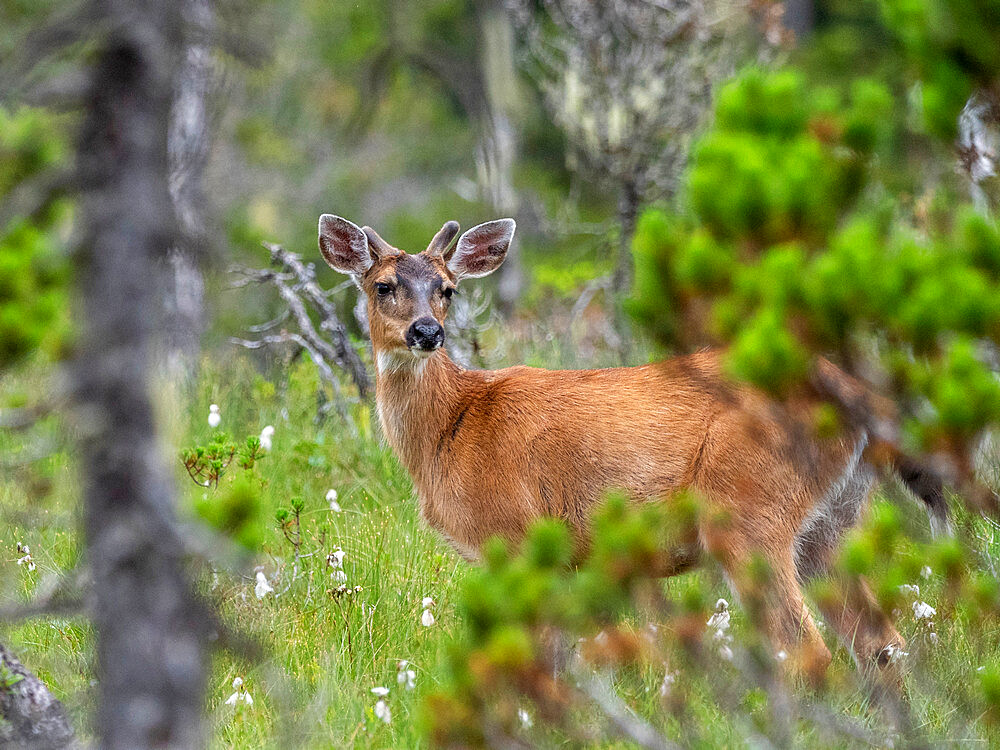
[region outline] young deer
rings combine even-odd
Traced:
[[[447,222],[421,254],[407,254],[387,244],[374,230],[326,213],[319,220],[319,247],[329,266],[352,277],[367,296],[371,339],[375,357],[377,410],[386,438],[413,478],[423,518],[470,560],[477,559],[482,543],[493,534],[518,542],[531,522],[545,516],[565,519],[582,547],[587,544],[589,515],[606,490],[624,490],[637,500],[659,500],[688,488],[714,511],[701,517],[726,515],[724,527],[701,520],[657,575],[674,575],[697,563],[705,551],[719,562],[736,594],[749,594],[745,565],[755,554],[769,563],[770,573],[761,600],[763,625],[776,650],[783,649],[809,672],[823,671],[831,657],[803,600],[800,584],[826,571],[844,531],[856,522],[872,487],[878,455],[862,429],[846,429],[837,438],[818,439],[806,418],[811,402],[777,403],[751,387],[730,382],[723,376],[719,352],[705,351],[647,366],[581,371],[554,371],[520,366],[494,371],[467,370],[453,363],[443,348],[443,324],[457,282],[490,274],[502,264],[515,231],[514,220],[502,219],[478,225],[460,236],[457,222]],[[819,603],[826,617],[861,663],[882,663],[905,642],[882,613],[862,580],[851,581],[843,601]],[[943,517],[943,498],[916,473],[903,471],[904,479]],[[849,396],[866,391],[829,363],[822,364],[826,379]]]

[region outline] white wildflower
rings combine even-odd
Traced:
[[[371,688],[371,693],[381,698],[385,697],[390,693],[389,688],[381,686]]]
[[[931,567],[926,565],[921,568],[920,575],[924,580],[928,580],[933,574]]]
[[[210,404],[210,412],[208,418],[208,423],[210,427],[214,428],[218,427],[221,422],[221,417],[218,404]]]
[[[921,601],[917,601],[912,604],[914,618],[918,620],[924,619],[931,620],[936,613],[936,609],[925,602]]]
[[[900,594],[915,599],[919,598],[920,594],[919,586],[915,584],[903,584],[898,587]]]
[[[718,652],[723,659],[732,660],[733,654],[729,645],[732,641],[732,637],[728,632],[731,620],[728,601],[720,598],[716,601],[715,611],[705,624],[712,630],[713,639],[718,642]]]
[[[256,578],[255,593],[258,599],[262,599],[269,593],[273,593],[274,589],[268,582],[263,570],[258,569],[256,572]]]
[[[435,624],[435,618],[431,609],[435,604],[434,599],[426,595],[422,600],[423,611],[421,615],[421,624],[425,627],[429,627]]]
[[[715,612],[709,619],[706,624],[715,631],[715,638],[723,638],[730,627],[731,615],[728,609],[728,602],[724,599],[719,599],[716,604]]]
[[[244,682],[241,677],[236,677],[232,683],[234,691],[230,697],[225,701],[225,705],[235,705],[241,701],[245,702],[248,706],[253,704],[253,700],[251,696],[244,686]]]
[[[17,548],[18,553],[24,555],[17,560],[17,565],[20,566],[24,565],[29,572],[35,571],[36,567],[28,546],[18,543]]]
[[[381,699],[375,704],[374,713],[377,718],[388,724],[391,722],[391,710],[385,700]]]
[[[928,635],[928,639],[931,645],[937,646],[939,642],[939,638],[937,632],[931,631]]]
[[[274,426],[268,425],[262,429],[259,438],[260,446],[265,451],[271,452],[272,448],[272,440],[275,430]]]
[[[326,494],[326,499],[332,512],[340,513],[342,509],[338,502],[338,492],[334,489],[330,489]]]
[[[776,660],[779,662],[784,662],[788,659],[788,655],[786,651],[780,649],[775,656]]]
[[[400,660],[397,666],[397,683],[407,690],[414,690],[416,674],[413,669],[409,667],[409,662],[405,660]]]
[[[533,721],[529,713],[525,709],[521,708],[522,709],[518,709],[518,718],[520,722],[522,727],[526,729],[530,729],[533,725]]]
[[[347,581],[346,573],[343,569],[343,563],[346,553],[338,546],[334,551],[328,554],[326,559],[328,568],[331,568],[331,577],[335,580],[342,583]]]
[[[887,657],[890,664],[909,656],[909,653],[894,644],[888,644],[883,650]]]
[[[661,683],[659,690],[660,695],[664,697],[668,696],[672,688],[676,681],[677,673],[667,670],[664,675],[663,681]]]

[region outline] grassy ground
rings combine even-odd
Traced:
[[[191,482],[176,456],[181,447],[205,442],[212,432],[207,423],[210,403],[219,404],[223,429],[240,439],[274,425],[273,448],[254,470],[263,488],[265,538],[250,567],[227,569],[219,561],[196,564],[200,586],[217,605],[225,623],[258,639],[266,647],[265,659],[252,661],[220,651],[211,665],[207,708],[212,747],[424,747],[419,718],[421,696],[440,682],[448,642],[463,626],[454,605],[467,566],[419,520],[409,480],[389,451],[380,444],[367,407],[355,406],[356,428],[350,428],[335,414],[317,424],[314,374],[308,361],[294,366],[280,388],[256,374],[247,361],[237,358],[222,364],[207,363],[194,392],[180,398],[161,392],[167,455],[176,465],[182,505],[189,508],[206,490]],[[29,437],[0,432],[1,593],[4,601],[27,600],[78,564],[82,545],[77,529],[79,489],[65,428],[53,418]],[[977,667],[997,661],[998,631],[974,626],[957,614],[937,621],[938,644],[930,645],[920,623],[904,611],[898,625],[911,642],[909,691],[917,719],[934,743],[984,748],[999,739],[976,713]],[[80,618],[46,618],[3,628],[0,637],[54,689],[86,733],[93,676],[93,630]],[[697,675],[679,674],[678,681],[691,680],[691,712],[698,725],[696,744],[706,747],[745,746],[754,721],[766,713],[766,699],[750,685],[742,693],[743,719],[721,711]],[[870,706],[844,650],[837,647],[830,692],[811,698],[878,731],[885,719]],[[618,676],[618,688],[630,704],[670,733],[679,729],[658,707],[662,671],[646,669]],[[293,581],[293,546],[274,519],[275,509],[290,506],[293,496],[302,498],[300,561]],[[666,584],[673,596],[688,586],[706,586],[708,598],[730,597],[717,572],[708,568]],[[338,595],[326,555],[341,547],[347,586],[361,591]],[[848,745],[802,724],[795,739],[806,746]],[[388,687],[389,724],[375,715],[374,687]],[[235,678],[241,677],[253,703],[226,704]],[[935,576],[919,582],[923,599],[935,604],[943,585]],[[253,565],[260,565],[274,592],[257,598]],[[396,681],[402,659],[415,671],[415,688],[410,691]],[[919,508],[907,506],[908,522],[919,536],[926,523]],[[36,570],[18,564],[17,543],[28,544]],[[25,398],[36,396],[23,380],[1,386],[7,396],[22,388]],[[433,626],[422,625],[423,597],[432,597]],[[541,745],[565,744],[535,727],[532,740]],[[342,512],[331,511],[325,495],[335,488]],[[34,453],[52,453],[43,461],[30,461]],[[728,666],[720,661],[718,674],[727,679]],[[997,551],[991,535],[983,548]],[[744,627],[737,608],[735,631]]]

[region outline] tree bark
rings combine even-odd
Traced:
[[[517,134],[511,118],[515,103],[517,77],[514,61],[514,35],[511,21],[498,0],[484,0],[479,6],[480,35],[482,40],[480,62],[486,97],[486,109],[480,116],[480,129],[479,162],[480,182],[493,208],[500,217],[516,216],[519,206],[519,199],[513,185],[513,170],[517,155]],[[518,246],[516,242],[509,250],[504,263],[499,272],[498,293],[501,309],[506,316],[511,314],[523,289],[524,273]]]
[[[812,32],[815,26],[815,15],[814,0],[785,0],[783,19],[784,26],[789,30],[794,33],[796,40],[801,40]]]
[[[79,746],[62,704],[54,698],[44,683],[26,669],[16,657],[0,643],[0,747],[16,750],[67,750]]]
[[[201,715],[204,696],[205,625],[184,573],[181,545],[174,527],[174,488],[158,444],[154,412],[148,389],[151,369],[150,352],[159,309],[160,269],[168,248],[175,242],[173,208],[168,190],[167,136],[172,96],[171,74],[181,51],[181,17],[176,5],[155,0],[105,0],[94,4],[103,34],[97,48],[78,151],[79,178],[82,188],[76,269],[82,333],[73,372],[82,446],[87,554],[93,571],[99,701],[97,724],[102,748],[192,748],[202,745]]]
[[[619,338],[617,346],[623,362],[627,364],[626,348],[631,339],[631,328],[624,304],[632,286],[634,275],[634,261],[632,251],[632,243],[635,232],[641,198],[639,183],[635,176],[627,176],[622,179],[618,207],[618,219],[620,231],[615,270],[612,279],[615,331]]]
[[[201,339],[205,324],[204,285],[200,264],[207,235],[205,223],[205,198],[202,188],[202,177],[209,153],[210,135],[208,103],[215,79],[212,51],[205,32],[213,26],[214,17],[211,0],[183,0],[179,3],[187,32],[185,44],[174,84],[174,93],[168,135],[169,186],[178,228],[178,239],[169,251],[167,259],[169,270],[165,285],[163,337],[166,374],[169,380],[186,382],[196,373]]]

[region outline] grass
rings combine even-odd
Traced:
[[[355,428],[335,415],[316,423],[315,374],[308,362],[299,362],[280,374],[277,387],[256,372],[246,359],[235,358],[220,364],[207,363],[193,392],[179,397],[160,389],[167,458],[176,466],[181,509],[191,508],[202,493],[216,492],[194,485],[176,457],[181,447],[205,442],[212,433],[207,421],[209,403],[219,404],[225,430],[239,440],[274,425],[273,448],[254,469],[262,490],[264,539],[250,566],[230,570],[217,561],[193,563],[199,584],[229,626],[253,636],[264,646],[264,658],[251,661],[220,649],[210,665],[206,709],[211,748],[317,748],[340,747],[411,748],[428,746],[420,724],[421,697],[444,681],[446,654],[463,624],[456,605],[467,566],[419,519],[410,481],[389,450],[381,445],[367,405],[354,405]],[[70,434],[55,416],[39,426],[31,436],[0,432],[0,460],[5,469],[0,485],[0,594],[6,602],[27,600],[80,562],[79,490]],[[937,620],[938,645],[926,643],[920,624],[904,611],[897,624],[911,643],[909,693],[921,729],[935,742],[983,748],[1000,737],[982,718],[977,668],[998,662],[1000,633],[995,622],[973,623],[958,610]],[[83,734],[89,733],[94,673],[94,633],[83,618],[42,618],[2,629],[0,638],[66,702]],[[740,687],[742,718],[721,710],[700,675],[681,674],[701,747],[747,746],[747,729],[767,715],[767,696],[753,686]],[[885,721],[869,704],[845,651],[836,647],[830,690],[811,698],[874,729]],[[662,669],[625,670],[615,679],[624,700],[667,732],[677,737],[677,721],[663,712],[659,697]],[[732,598],[715,569],[707,568],[665,583],[670,596],[681,596],[687,587],[703,587],[707,599]],[[294,496],[302,498],[300,571],[292,581],[294,548],[273,518],[278,507],[289,507]],[[343,549],[346,586],[362,590],[338,595],[325,556],[338,546]],[[796,729],[795,743],[812,747],[831,747],[831,738],[804,723]],[[389,687],[390,724],[376,717],[374,687]],[[33,398],[27,378],[0,383],[2,394]],[[416,688],[409,692],[397,683],[397,667],[402,659],[416,672]],[[254,703],[226,704],[236,677],[241,677]],[[257,599],[253,565],[260,565],[276,593]],[[923,600],[934,603],[942,596],[942,580],[919,581]],[[566,742],[535,724],[532,741],[548,747]],[[906,505],[907,522],[919,535],[926,524],[920,508]],[[17,542],[29,544],[36,571],[17,565]],[[434,625],[421,625],[422,598],[433,597]],[[324,496],[336,488],[342,513],[331,512]],[[736,606],[733,627],[738,636],[747,627]],[[997,541],[990,535],[982,549],[995,554]],[[718,678],[729,679],[728,666],[720,661]],[[51,453],[42,461],[28,461],[34,452]],[[974,526],[981,534],[992,534],[990,527]]]

